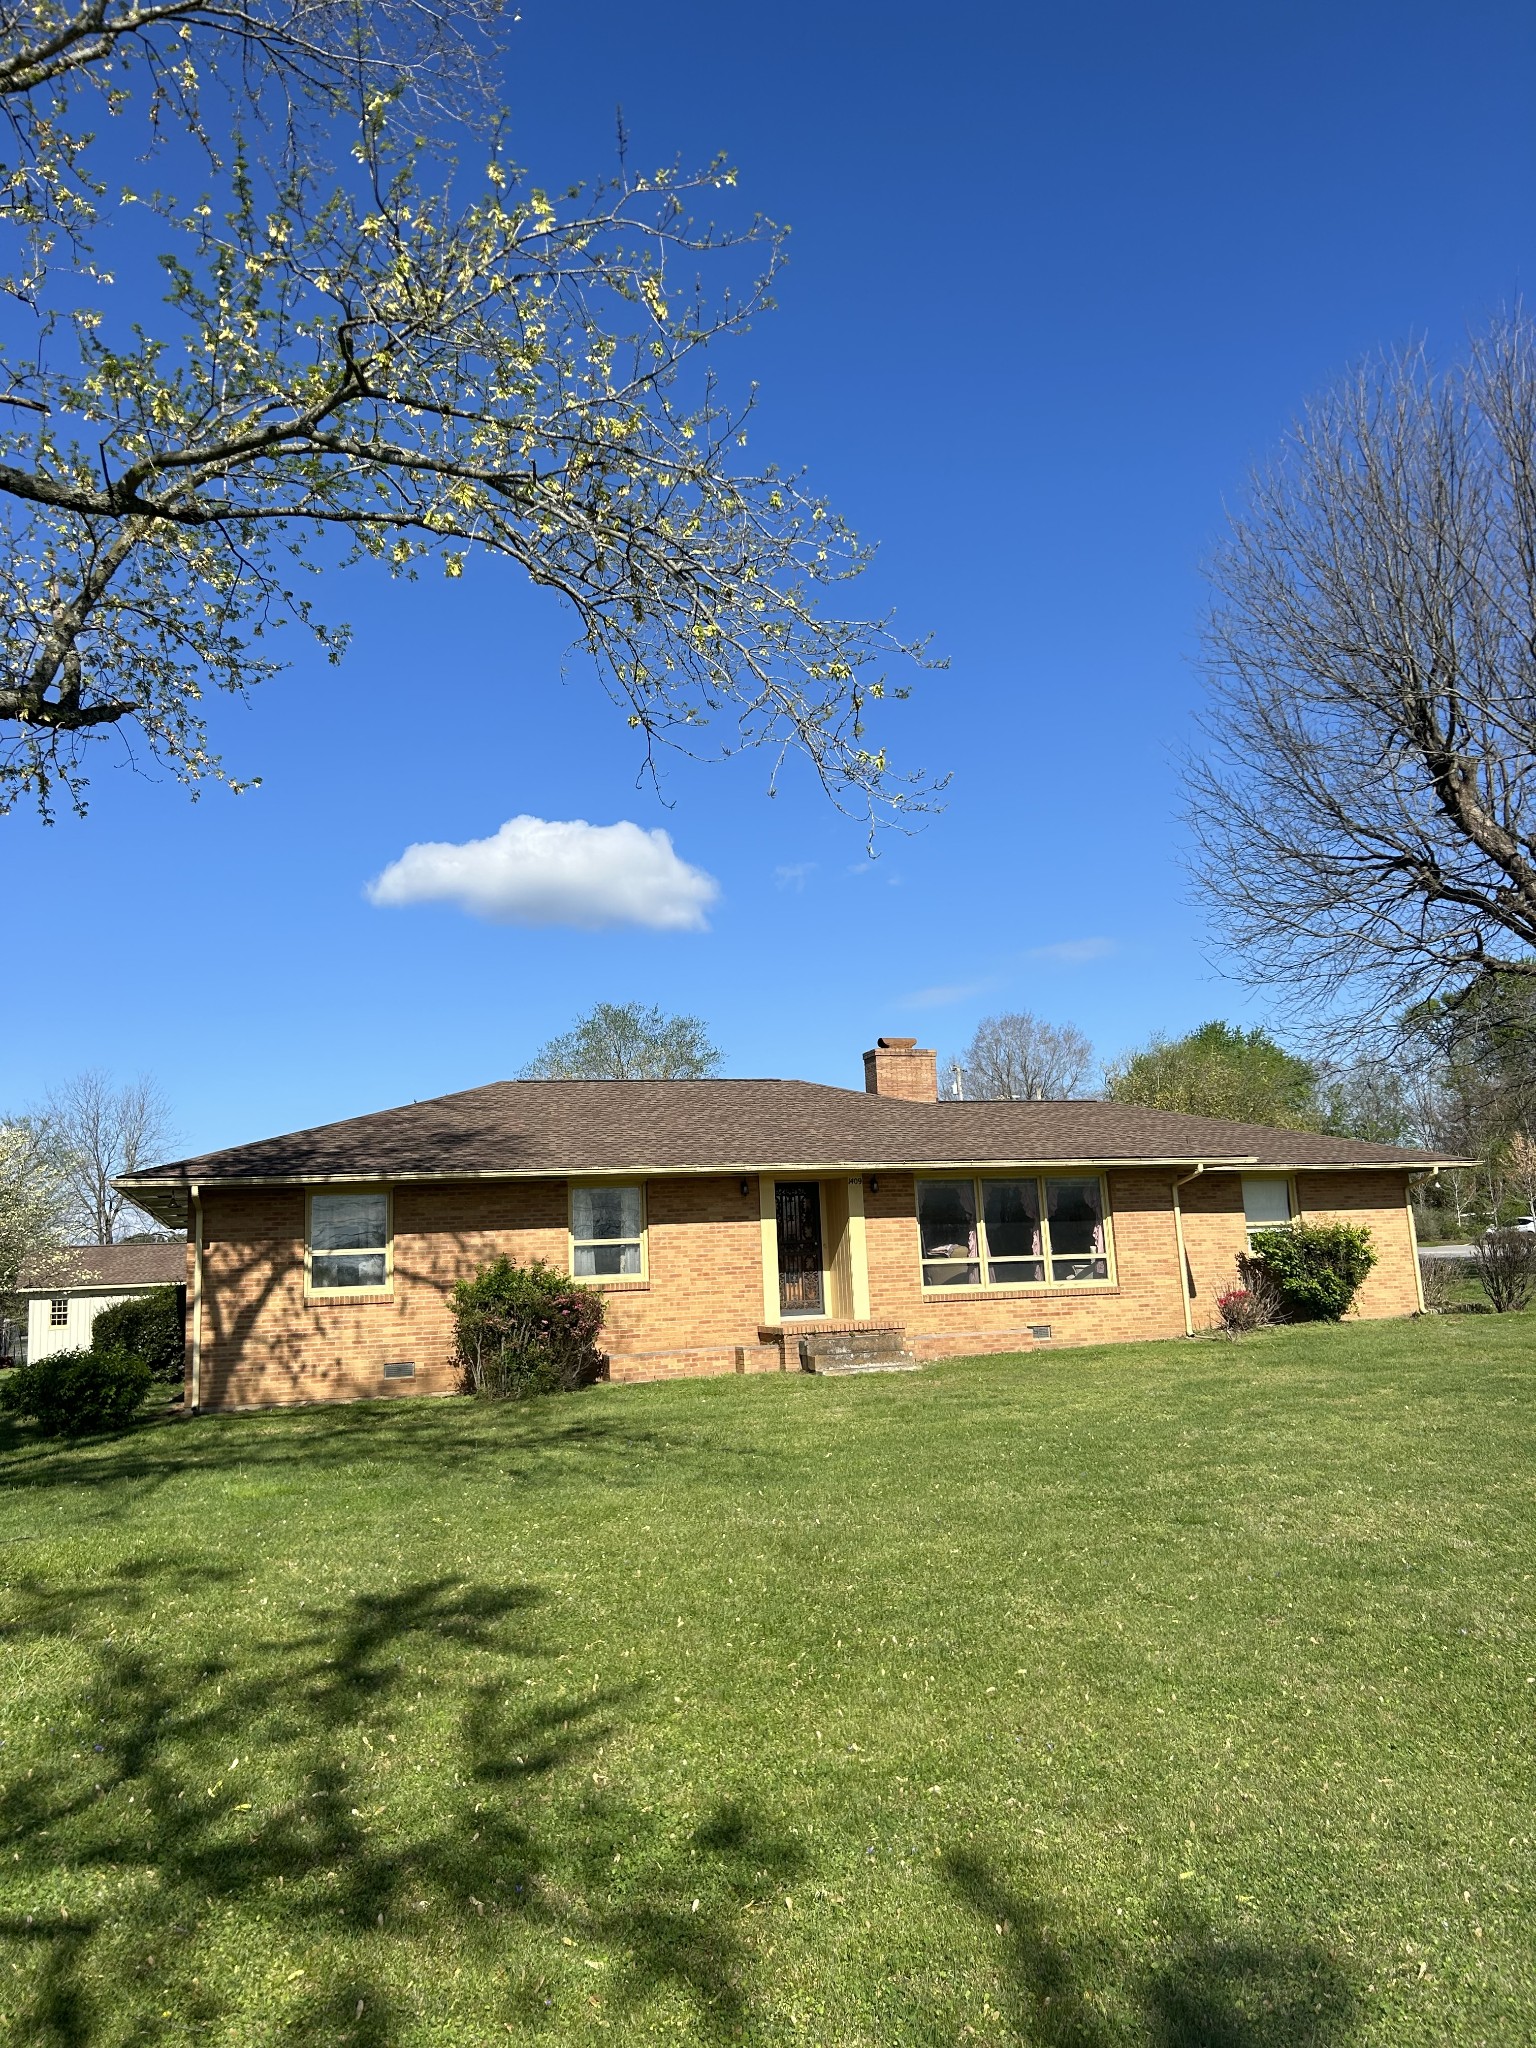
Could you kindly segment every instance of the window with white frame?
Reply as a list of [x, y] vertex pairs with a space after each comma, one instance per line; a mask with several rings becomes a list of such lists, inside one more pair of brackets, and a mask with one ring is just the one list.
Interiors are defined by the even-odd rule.
[[1293, 1220], [1289, 1178], [1284, 1176], [1245, 1176], [1241, 1179], [1246, 1229], [1250, 1242], [1255, 1231], [1266, 1229], [1289, 1228]]
[[644, 1226], [642, 1190], [639, 1185], [585, 1185], [571, 1188], [572, 1273], [576, 1277], [640, 1277], [644, 1271], [643, 1252]]
[[917, 1206], [924, 1287], [1002, 1287], [1108, 1281], [1111, 1276], [1103, 1182], [1098, 1175], [1065, 1176], [949, 1177], [918, 1180]]
[[49, 1312], [50, 1327], [57, 1328], [66, 1327], [69, 1319], [69, 1297], [54, 1297], [50, 1299]]
[[334, 1293], [365, 1289], [383, 1289], [389, 1281], [390, 1202], [387, 1192], [380, 1190], [312, 1195], [309, 1199], [308, 1266], [309, 1286], [312, 1292]]

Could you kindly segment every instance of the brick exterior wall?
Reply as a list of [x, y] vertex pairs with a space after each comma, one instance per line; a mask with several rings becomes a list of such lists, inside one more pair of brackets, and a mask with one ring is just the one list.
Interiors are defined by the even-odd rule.
[[[306, 1299], [304, 1288], [304, 1193], [298, 1189], [205, 1192], [201, 1392], [204, 1409], [452, 1391], [450, 1287], [499, 1254], [566, 1264], [568, 1184], [553, 1180], [398, 1185], [393, 1192], [393, 1289], [386, 1298]], [[1117, 1279], [1110, 1286], [922, 1293], [912, 1173], [881, 1173], [864, 1181], [870, 1321], [904, 1329], [908, 1349], [918, 1358], [1033, 1349], [1030, 1326], [1049, 1324], [1053, 1347], [1183, 1335], [1184, 1318], [1170, 1169], [1108, 1174]], [[681, 1176], [647, 1183], [647, 1275], [606, 1285], [607, 1321], [602, 1341], [615, 1381], [781, 1370], [793, 1361], [800, 1324], [764, 1325], [760, 1188], [757, 1179]], [[1381, 1258], [1358, 1304], [1364, 1316], [1407, 1315], [1418, 1306], [1403, 1175], [1329, 1171], [1297, 1177], [1305, 1216], [1334, 1216], [1370, 1225]], [[1183, 1188], [1182, 1203], [1197, 1330], [1216, 1320], [1215, 1298], [1235, 1278], [1235, 1257], [1245, 1243], [1240, 1177], [1210, 1173]], [[412, 1362], [414, 1378], [384, 1378], [386, 1363]]]

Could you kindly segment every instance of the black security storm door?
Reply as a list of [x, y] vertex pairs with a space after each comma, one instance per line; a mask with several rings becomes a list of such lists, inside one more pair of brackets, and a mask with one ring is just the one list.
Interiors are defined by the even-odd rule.
[[819, 1315], [824, 1313], [822, 1235], [820, 1189], [816, 1181], [790, 1182], [776, 1182], [776, 1207], [781, 1314], [790, 1315]]

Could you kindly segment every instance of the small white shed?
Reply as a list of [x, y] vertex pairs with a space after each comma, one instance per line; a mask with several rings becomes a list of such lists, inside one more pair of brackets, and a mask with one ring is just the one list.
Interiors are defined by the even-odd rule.
[[169, 1284], [184, 1285], [186, 1276], [186, 1245], [182, 1239], [162, 1242], [68, 1247], [45, 1266], [22, 1272], [20, 1290], [27, 1304], [27, 1358], [32, 1362], [62, 1350], [89, 1348], [96, 1316], [116, 1302]]

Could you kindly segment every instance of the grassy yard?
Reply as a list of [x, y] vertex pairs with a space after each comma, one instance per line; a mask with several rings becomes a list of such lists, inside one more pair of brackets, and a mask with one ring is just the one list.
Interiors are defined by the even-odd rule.
[[1462, 1318], [949, 1364], [909, 1378], [750, 1380], [614, 1389], [497, 1412], [454, 1399], [151, 1425], [118, 1443], [52, 1449], [18, 1429], [0, 1443], [0, 2039], [8, 2043], [566, 2043], [1077, 2044], [1085, 2048], [1323, 2048], [1536, 2040], [1536, 1640], [1536, 1371], [1530, 1318]]

